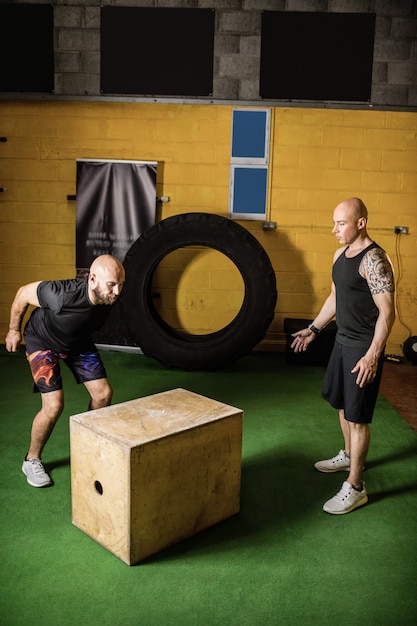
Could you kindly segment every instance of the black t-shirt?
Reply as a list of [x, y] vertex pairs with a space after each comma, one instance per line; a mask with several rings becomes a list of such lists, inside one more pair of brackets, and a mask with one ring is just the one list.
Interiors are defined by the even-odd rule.
[[40, 307], [33, 311], [26, 325], [24, 332], [25, 342], [29, 353], [39, 350], [52, 350], [52, 351], [72, 354], [96, 350], [91, 335], [104, 324], [111, 309], [110, 305], [93, 305], [88, 296], [88, 281], [84, 279], [68, 279], [70, 280], [46, 281], [39, 284], [37, 291]]

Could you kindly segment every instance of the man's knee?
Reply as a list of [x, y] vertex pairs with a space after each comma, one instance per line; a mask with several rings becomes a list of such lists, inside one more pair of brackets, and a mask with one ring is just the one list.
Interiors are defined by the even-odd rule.
[[113, 391], [106, 378], [98, 381], [91, 381], [90, 383], [86, 383], [86, 386], [89, 392], [91, 397], [91, 401], [90, 408], [102, 408], [110, 405], [112, 399]]
[[100, 404], [103, 406], [109, 406], [111, 403], [112, 398], [113, 394], [113, 390], [108, 383], [105, 388], [101, 391], [101, 395], [99, 399]]
[[48, 393], [42, 393], [42, 410], [46, 416], [52, 420], [58, 419], [62, 412], [64, 407], [64, 397], [62, 391], [56, 391]]

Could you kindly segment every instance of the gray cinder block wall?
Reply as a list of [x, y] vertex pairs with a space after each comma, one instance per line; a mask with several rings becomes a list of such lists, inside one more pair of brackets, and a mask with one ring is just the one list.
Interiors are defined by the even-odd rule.
[[[261, 102], [259, 94], [260, 36], [262, 11], [307, 11], [376, 13], [376, 30], [371, 101], [370, 107], [417, 108], [417, 0], [87, 0], [54, 0], [55, 92], [55, 96], [71, 96], [100, 98], [100, 7], [107, 5], [118, 6], [194, 8], [211, 8], [216, 10], [216, 21], [214, 59], [214, 88], [212, 97], [208, 101], [239, 101], [247, 103]], [[354, 36], [351, 41], [346, 41], [347, 46], [354, 45]]]

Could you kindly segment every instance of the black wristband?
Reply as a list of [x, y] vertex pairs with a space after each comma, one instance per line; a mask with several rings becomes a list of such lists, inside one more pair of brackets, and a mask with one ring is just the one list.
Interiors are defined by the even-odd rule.
[[320, 332], [313, 324], [311, 324], [308, 326], [308, 330], [309, 329], [317, 336]]

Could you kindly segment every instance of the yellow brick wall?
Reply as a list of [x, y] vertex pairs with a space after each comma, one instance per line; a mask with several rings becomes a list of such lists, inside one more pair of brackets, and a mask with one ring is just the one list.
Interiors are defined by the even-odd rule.
[[[161, 205], [159, 218], [197, 210], [227, 217], [232, 106], [160, 103], [2, 101], [0, 105], [0, 135], [9, 141], [0, 144], [0, 186], [9, 190], [0, 194], [0, 341], [7, 331], [10, 304], [19, 285], [34, 280], [70, 277], [75, 273], [75, 202], [67, 201], [67, 195], [75, 195], [76, 158], [149, 160], [158, 162], [157, 195], [170, 196], [170, 202]], [[333, 207], [342, 199], [355, 195], [363, 198], [370, 212], [369, 229], [371, 236], [389, 252], [399, 279], [397, 300], [399, 313], [387, 349], [401, 355], [401, 346], [410, 332], [417, 335], [417, 281], [415, 272], [417, 252], [417, 114], [404, 112], [287, 108], [272, 109], [269, 220], [277, 222], [277, 230], [264, 232], [260, 221], [240, 222], [263, 244], [275, 269], [279, 294], [275, 317], [262, 348], [282, 350], [284, 317], [313, 317], [329, 292], [331, 262], [337, 243], [331, 233]], [[168, 322], [196, 333], [213, 331], [227, 324], [239, 308], [244, 293], [240, 275], [224, 255], [210, 250], [187, 250], [167, 257], [155, 276], [155, 288], [164, 295], [159, 304], [162, 315]], [[398, 237], [393, 233], [394, 225], [408, 225], [411, 234]]]

